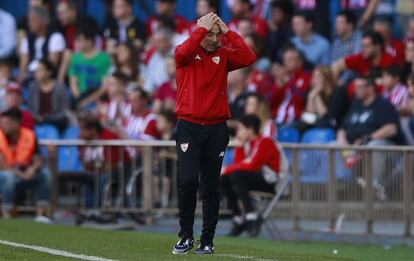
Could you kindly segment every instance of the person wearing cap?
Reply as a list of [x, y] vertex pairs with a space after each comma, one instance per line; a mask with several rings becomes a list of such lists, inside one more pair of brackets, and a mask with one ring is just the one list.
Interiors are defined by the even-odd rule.
[[0, 116], [0, 192], [2, 196], [2, 217], [7, 218], [11, 217], [13, 201], [17, 194], [29, 188], [35, 188], [37, 199], [36, 221], [44, 223], [50, 223], [51, 221], [46, 215], [48, 205], [51, 182], [51, 174], [49, 169], [44, 166], [35, 134], [32, 130], [26, 128], [21, 125], [22, 119], [22, 114], [20, 110], [13, 108], [3, 112]]
[[[213, 241], [218, 220], [219, 206], [219, 181], [223, 158], [229, 139], [229, 130], [226, 122], [230, 117], [227, 93], [227, 77], [229, 72], [252, 65], [256, 59], [256, 55], [245, 43], [240, 35], [230, 30], [216, 14], [210, 13], [198, 19], [198, 28], [190, 34], [189, 38], [176, 48], [174, 54], [176, 65], [177, 96], [176, 111], [179, 121], [177, 125], [176, 148], [178, 159], [178, 173], [177, 178], [178, 188], [179, 222], [181, 228], [179, 234], [180, 239], [173, 249], [173, 254], [186, 254], [194, 245], [193, 232], [194, 217], [197, 199], [197, 190], [200, 189], [200, 195], [203, 205], [203, 227], [199, 245], [196, 250], [196, 254], [214, 254], [214, 248]], [[222, 46], [218, 45], [222, 36], [230, 45]]]
[[21, 125], [29, 129], [34, 129], [35, 124], [35, 120], [33, 116], [30, 112], [26, 110], [21, 108], [23, 104], [22, 89], [21, 85], [15, 82], [10, 81], [6, 86], [6, 93], [4, 98], [4, 102], [7, 110], [10, 109], [17, 109], [21, 111], [22, 117]]

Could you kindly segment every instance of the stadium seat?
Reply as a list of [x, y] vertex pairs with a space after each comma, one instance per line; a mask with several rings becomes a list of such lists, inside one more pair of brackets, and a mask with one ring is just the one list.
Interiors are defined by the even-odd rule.
[[223, 163], [223, 167], [226, 166], [227, 166], [233, 162], [234, 153], [234, 149], [229, 147], [229, 148], [226, 149], [226, 152], [224, 156]]
[[[300, 167], [300, 179], [302, 183], [311, 184], [319, 184], [327, 182], [328, 174], [328, 154], [326, 151], [310, 150], [306, 150], [299, 153]], [[321, 129], [317, 128], [306, 131], [304, 135], [301, 143], [306, 144], [325, 144], [331, 142], [335, 140], [335, 132], [331, 129]]]
[[[36, 125], [34, 130], [37, 138], [38, 140], [49, 139], [53, 140], [55, 139], [59, 139], [59, 133], [57, 129], [57, 128], [52, 125], [46, 124], [42, 124], [40, 125]], [[44, 159], [47, 159], [48, 155], [48, 152], [46, 147], [45, 146], [41, 146], [40, 148], [41, 154]]]
[[40, 125], [36, 125], [35, 128], [35, 132], [37, 139], [59, 139], [59, 133], [57, 129], [57, 128], [52, 125], [46, 124], [42, 124]]
[[80, 130], [78, 126], [72, 125], [70, 125], [65, 131], [62, 138], [65, 139], [77, 139], [79, 138], [79, 134]]
[[[295, 128], [291, 127], [280, 127], [282, 128], [278, 128], [276, 140], [282, 143], [298, 143], [300, 140], [300, 135], [299, 131]], [[292, 164], [292, 151], [289, 149], [285, 149], [286, 156], [289, 163], [290, 164]]]
[[334, 130], [330, 129], [316, 128], [315, 129], [307, 130], [303, 136], [301, 143], [308, 144], [325, 144], [327, 143], [335, 140], [335, 134]]
[[[79, 159], [79, 152], [77, 146], [62, 146], [58, 148], [58, 159], [57, 166], [58, 172], [82, 172], [82, 167], [81, 163]], [[79, 128], [76, 126], [69, 126], [66, 130], [63, 135], [63, 139], [67, 140], [72, 139], [79, 139]]]
[[[81, 206], [84, 201], [82, 197], [82, 191], [85, 191], [85, 184], [93, 182], [92, 176], [85, 172], [82, 166], [82, 164], [79, 158], [79, 150], [77, 146], [60, 146], [58, 149], [57, 167], [58, 175], [58, 185], [67, 185], [71, 184], [75, 189], [76, 193], [76, 201], [78, 206]], [[80, 131], [78, 126], [69, 126], [63, 134], [62, 139], [65, 140], [73, 140], [79, 138], [79, 131]]]
[[292, 143], [296, 143], [300, 141], [300, 136], [299, 132], [296, 128], [288, 127], [282, 127], [278, 129], [277, 135], [277, 139], [279, 142]]

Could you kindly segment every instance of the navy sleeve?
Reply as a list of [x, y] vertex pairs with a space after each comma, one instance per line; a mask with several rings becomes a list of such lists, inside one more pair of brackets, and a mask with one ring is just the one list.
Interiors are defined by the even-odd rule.
[[399, 116], [395, 108], [388, 100], [382, 99], [382, 101], [378, 103], [377, 104], [377, 111], [376, 115], [378, 115], [378, 119], [377, 120], [379, 124], [381, 127], [387, 124], [399, 124]]

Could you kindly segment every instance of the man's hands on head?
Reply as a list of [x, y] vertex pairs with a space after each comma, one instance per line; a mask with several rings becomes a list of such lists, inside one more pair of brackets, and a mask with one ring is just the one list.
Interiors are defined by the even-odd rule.
[[217, 16], [218, 20], [216, 23], [219, 27], [222, 33], [225, 34], [229, 31], [229, 29], [225, 23], [223, 22], [221, 18]]
[[219, 17], [211, 12], [203, 16], [199, 19], [198, 18], [197, 24], [199, 27], [203, 27], [209, 31], [210, 31], [216, 22], [218, 18]]
[[229, 29], [226, 24], [222, 21], [220, 17], [216, 16], [218, 15], [211, 12], [207, 14], [198, 19], [197, 23], [198, 27], [202, 27], [210, 31], [216, 23], [218, 25], [222, 33], [226, 34], [229, 30]]

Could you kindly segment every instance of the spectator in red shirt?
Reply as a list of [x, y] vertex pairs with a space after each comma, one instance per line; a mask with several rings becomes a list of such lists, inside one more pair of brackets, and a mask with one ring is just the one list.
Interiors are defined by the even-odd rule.
[[188, 33], [189, 28], [189, 24], [184, 17], [174, 14], [176, 6], [176, 0], [156, 0], [156, 15], [149, 18], [146, 25], [147, 33], [148, 37], [151, 37], [154, 32], [158, 30], [159, 26], [157, 16], [162, 16], [166, 15], [174, 19], [175, 25], [175, 32], [179, 34]]
[[261, 37], [265, 39], [268, 37], [268, 30], [266, 21], [260, 17], [252, 15], [251, 12], [253, 5], [250, 0], [234, 0], [230, 6], [231, 11], [234, 18], [228, 23], [230, 30], [238, 32], [239, 24], [242, 19], [250, 19], [254, 25], [254, 29], [257, 34]]
[[78, 20], [77, 3], [73, 0], [60, 0], [56, 8], [57, 18], [59, 22], [60, 28], [61, 26], [61, 31], [66, 41], [66, 48], [74, 52], [74, 44], [76, 29], [76, 24]]
[[127, 99], [126, 90], [128, 83], [128, 77], [124, 74], [116, 70], [105, 82], [104, 87], [106, 91], [107, 101], [99, 104], [98, 109], [101, 123], [104, 125], [118, 124], [120, 125], [130, 116], [131, 112], [131, 107]]
[[121, 137], [121, 138], [126, 139], [151, 140], [155, 139], [160, 136], [160, 135], [156, 127], [156, 115], [148, 110], [148, 106], [150, 98], [147, 92], [141, 89], [137, 88], [129, 92], [128, 97], [129, 102], [131, 106], [131, 114], [123, 122], [122, 126], [116, 125], [111, 126], [111, 129]]
[[[257, 236], [260, 232], [260, 227], [263, 220], [257, 212], [249, 195], [249, 190], [262, 191], [270, 193], [275, 193], [277, 181], [282, 178], [287, 172], [288, 164], [280, 145], [276, 144], [272, 138], [260, 136], [260, 119], [254, 115], [246, 115], [238, 120], [237, 131], [237, 139], [239, 143], [234, 152], [234, 162], [222, 170], [221, 183], [223, 191], [226, 196], [233, 215], [234, 226], [229, 235], [232, 236], [239, 236], [246, 228], [251, 236]], [[241, 200], [243, 206], [244, 216], [238, 206], [238, 200]]]
[[269, 100], [272, 93], [273, 78], [270, 73], [271, 63], [270, 59], [267, 57], [266, 48], [266, 41], [259, 36], [255, 33], [245, 36], [243, 39], [247, 46], [249, 46], [257, 56], [257, 59], [248, 77], [248, 92], [257, 92], [268, 100]]
[[293, 47], [288, 47], [283, 54], [283, 65], [275, 64], [272, 69], [273, 76], [275, 77], [275, 83], [273, 89], [273, 93], [270, 102], [273, 117], [274, 117], [277, 125], [291, 124], [299, 120], [305, 107], [305, 99], [309, 86], [311, 75], [304, 70], [304, 56], [300, 51]]
[[21, 86], [17, 83], [13, 82], [9, 82], [6, 87], [6, 93], [4, 102], [5, 102], [7, 111], [8, 110], [14, 108], [16, 108], [20, 110], [22, 114], [22, 117], [21, 126], [31, 129], [33, 129], [35, 125], [35, 120], [31, 113], [30, 112], [26, 110], [21, 108], [23, 104], [22, 91], [22, 90]]
[[402, 41], [398, 39], [393, 39], [392, 34], [392, 27], [391, 23], [387, 20], [383, 19], [379, 19], [374, 22], [373, 29], [374, 31], [379, 33], [383, 37], [385, 46], [385, 49], [386, 53], [395, 58], [398, 64], [399, 65], [403, 65], [405, 61], [405, 47]]
[[176, 71], [176, 65], [173, 56], [168, 56], [165, 61], [166, 65], [166, 71], [169, 77], [169, 80], [160, 85], [157, 89], [155, 93], [154, 100], [152, 107], [153, 113], [158, 113], [162, 110], [167, 110], [174, 111], [177, 97]]
[[382, 96], [390, 102], [396, 108], [397, 112], [402, 113], [400, 112], [405, 111], [408, 106], [409, 101], [409, 97], [408, 88], [404, 84], [400, 83], [400, 72], [399, 68], [395, 66], [392, 66], [383, 71], [382, 76], [382, 85], [383, 89]]
[[367, 75], [370, 70], [374, 67], [378, 67], [384, 69], [394, 64], [398, 63], [396, 59], [388, 54], [385, 50], [385, 45], [383, 37], [377, 32], [370, 31], [365, 33], [362, 40], [362, 52], [357, 54], [348, 56], [340, 59], [336, 61], [332, 64], [332, 68], [333, 74], [335, 79], [337, 79], [339, 74], [345, 69], [349, 69], [357, 72], [359, 76], [363, 77]]

